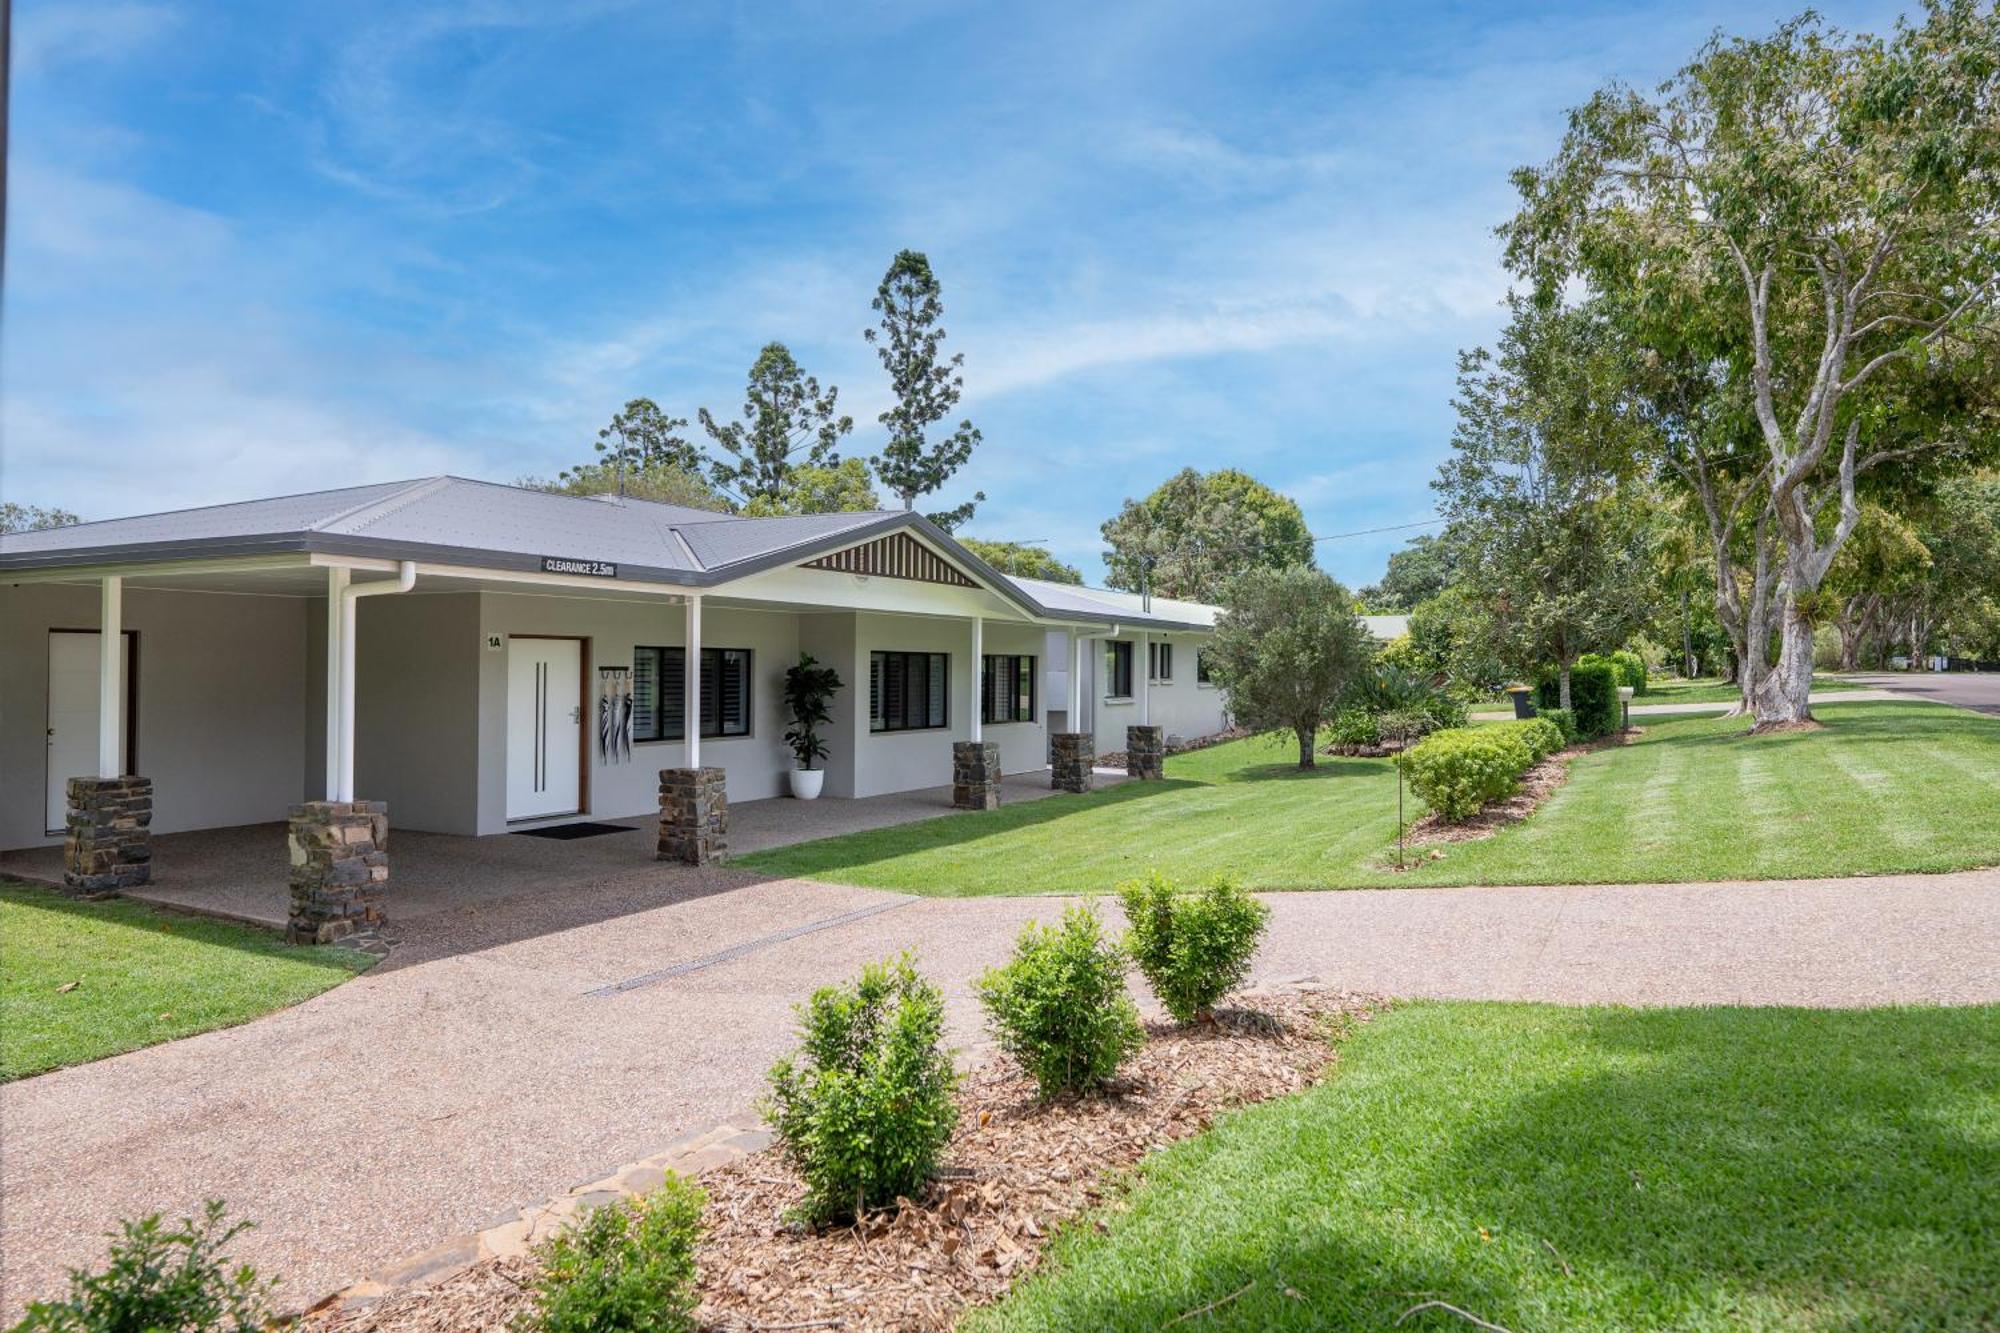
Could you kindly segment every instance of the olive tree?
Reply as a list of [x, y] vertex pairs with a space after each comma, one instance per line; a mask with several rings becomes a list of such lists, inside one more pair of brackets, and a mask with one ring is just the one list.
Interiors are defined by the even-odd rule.
[[1348, 589], [1323, 571], [1297, 565], [1281, 569], [1255, 569], [1239, 575], [1224, 588], [1224, 606], [1206, 653], [1212, 679], [1227, 692], [1230, 713], [1237, 723], [1257, 731], [1296, 735], [1300, 769], [1314, 768], [1315, 735], [1331, 718], [1348, 683], [1371, 664], [1371, 646]]

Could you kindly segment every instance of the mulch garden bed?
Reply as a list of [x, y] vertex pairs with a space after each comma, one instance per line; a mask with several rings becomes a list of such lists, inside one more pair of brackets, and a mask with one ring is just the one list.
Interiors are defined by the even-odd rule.
[[[967, 1308], [994, 1300], [1035, 1266], [1054, 1228], [1099, 1204], [1112, 1204], [1147, 1153], [1202, 1131], [1227, 1109], [1301, 1091], [1326, 1077], [1337, 1057], [1331, 1036], [1370, 1015], [1374, 1000], [1295, 979], [1276, 993], [1245, 994], [1212, 1025], [1147, 1024], [1147, 1043], [1108, 1090], [1084, 1098], [1039, 1104], [1033, 1085], [1009, 1061], [995, 1060], [969, 1073], [955, 1096], [961, 1116], [941, 1173], [924, 1195], [853, 1225], [812, 1232], [791, 1221], [805, 1191], [777, 1150], [767, 1150], [706, 1172], [707, 1230], [697, 1250], [703, 1327], [717, 1329], [948, 1329]], [[486, 1260], [434, 1287], [403, 1292], [370, 1307], [329, 1312], [311, 1324], [323, 1333], [415, 1333], [504, 1329], [528, 1307], [532, 1259]]]
[[1525, 820], [1568, 779], [1570, 761], [1591, 751], [1631, 743], [1644, 729], [1634, 728], [1564, 749], [1540, 761], [1524, 773], [1514, 794], [1486, 804], [1477, 813], [1457, 823], [1447, 822], [1435, 813], [1429, 813], [1410, 824], [1406, 840], [1411, 847], [1472, 841], [1490, 837], [1504, 827]]

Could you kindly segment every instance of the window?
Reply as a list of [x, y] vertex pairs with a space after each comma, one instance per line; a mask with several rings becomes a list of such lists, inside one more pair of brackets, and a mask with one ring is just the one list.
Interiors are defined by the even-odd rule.
[[1031, 722], [1035, 720], [1035, 694], [1036, 658], [1031, 655], [986, 655], [982, 662], [981, 701], [981, 719], [983, 723]]
[[1172, 653], [1173, 645], [1167, 642], [1149, 641], [1148, 668], [1148, 680], [1156, 682], [1170, 682], [1173, 676]]
[[[640, 647], [634, 649], [633, 680], [633, 740], [638, 741], [665, 741], [685, 739], [685, 657], [683, 647]], [[705, 738], [749, 735], [751, 710], [751, 653], [749, 649], [703, 648], [701, 659], [700, 735]]]
[[1196, 664], [1196, 679], [1198, 684], [1206, 685], [1212, 683], [1210, 671], [1209, 655], [1206, 649], [1197, 649]]
[[1130, 698], [1133, 691], [1133, 643], [1126, 641], [1106, 641], [1106, 697], [1119, 698]]
[[870, 654], [870, 731], [879, 732], [942, 728], [947, 725], [949, 688], [948, 654], [939, 653], [877, 651]]

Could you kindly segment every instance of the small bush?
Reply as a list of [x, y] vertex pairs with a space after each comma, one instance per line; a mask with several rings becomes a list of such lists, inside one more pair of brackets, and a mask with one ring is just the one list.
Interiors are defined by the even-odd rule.
[[1336, 715], [1329, 727], [1331, 744], [1345, 746], [1374, 746], [1380, 744], [1380, 732], [1376, 715], [1362, 708], [1343, 708]]
[[1565, 746], [1576, 744], [1579, 738], [1574, 710], [1568, 709], [1554, 708], [1540, 712], [1538, 716], [1549, 721], [1558, 727], [1561, 732]]
[[1531, 762], [1537, 763], [1563, 748], [1565, 737], [1560, 725], [1542, 715], [1534, 718], [1491, 724], [1488, 729], [1515, 736], [1520, 739], [1530, 752]]
[[773, 1068], [767, 1110], [783, 1148], [809, 1188], [808, 1210], [820, 1221], [892, 1203], [898, 1196], [916, 1197], [932, 1172], [957, 1120], [951, 1093], [956, 1080], [949, 1054], [942, 1045], [944, 1006], [938, 989], [924, 981], [907, 955], [891, 963], [869, 965], [849, 986], [821, 988], [799, 1009], [801, 1048]]
[[1064, 1091], [1080, 1091], [1110, 1079], [1124, 1059], [1139, 1049], [1144, 1039], [1137, 1009], [1125, 989], [1126, 956], [1120, 946], [1105, 940], [1096, 911], [1079, 905], [1065, 911], [1060, 926], [1044, 927], [1032, 922], [1020, 933], [1011, 962], [987, 972], [978, 984], [980, 998], [999, 1046], [1023, 1066], [1045, 1099]]
[[253, 1225], [247, 1221], [226, 1222], [223, 1202], [211, 1199], [199, 1219], [186, 1218], [168, 1230], [159, 1214], [121, 1223], [121, 1234], [112, 1241], [108, 1266], [101, 1274], [70, 1269], [68, 1295], [60, 1301], [31, 1303], [15, 1333], [136, 1333], [153, 1330], [212, 1330], [247, 1333], [266, 1328], [272, 1319], [268, 1301], [274, 1283], [259, 1279], [252, 1266], [227, 1267], [220, 1252], [236, 1236]]
[[1520, 776], [1536, 761], [1529, 743], [1518, 733], [1507, 730], [1506, 725], [1439, 731], [1396, 759], [1420, 799], [1447, 822], [1460, 822], [1478, 811], [1486, 803], [1512, 794]]
[[535, 1304], [522, 1326], [537, 1333], [610, 1333], [625, 1330], [671, 1333], [694, 1328], [693, 1312], [698, 1302], [694, 1251], [702, 1229], [703, 1191], [691, 1181], [670, 1174], [662, 1187], [646, 1195], [589, 1210], [536, 1250], [543, 1267], [534, 1288]]
[[[1579, 739], [1590, 740], [1610, 733], [1620, 726], [1622, 715], [1615, 672], [1608, 664], [1579, 662], [1571, 668], [1571, 699]], [[1537, 708], [1544, 711], [1560, 707], [1560, 681], [1558, 672], [1547, 670], [1539, 676], [1537, 686]]]
[[1129, 881], [1117, 886], [1130, 926], [1126, 945], [1160, 1001], [1176, 1021], [1183, 1024], [1211, 1017], [1215, 1003], [1243, 980], [1269, 915], [1269, 909], [1225, 876], [1204, 887], [1184, 892], [1155, 871], [1142, 880]]
[[1628, 650], [1620, 650], [1609, 654], [1584, 654], [1578, 661], [1578, 665], [1607, 666], [1612, 669], [1616, 685], [1634, 688], [1635, 693], [1645, 693], [1647, 685], [1648, 673], [1644, 659], [1638, 653]]

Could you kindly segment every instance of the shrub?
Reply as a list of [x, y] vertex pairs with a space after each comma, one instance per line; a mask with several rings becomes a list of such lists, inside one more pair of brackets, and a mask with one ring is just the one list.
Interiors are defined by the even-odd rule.
[[1634, 688], [1635, 693], [1645, 693], [1648, 675], [1646, 664], [1638, 653], [1628, 650], [1620, 650], [1610, 654], [1586, 654], [1577, 660], [1579, 665], [1606, 666], [1612, 668], [1616, 685]]
[[1512, 794], [1519, 776], [1534, 763], [1533, 752], [1521, 735], [1499, 726], [1440, 731], [1398, 756], [1397, 762], [1422, 800], [1445, 821], [1456, 822], [1468, 818], [1487, 802]]
[[1243, 980], [1269, 915], [1269, 909], [1225, 875], [1202, 888], [1184, 892], [1156, 872], [1117, 886], [1130, 926], [1126, 945], [1160, 1001], [1178, 1023], [1211, 1018], [1215, 1003]]
[[646, 1195], [589, 1210], [536, 1250], [543, 1268], [534, 1288], [535, 1304], [523, 1325], [537, 1333], [609, 1333], [614, 1330], [646, 1330], [664, 1333], [695, 1328], [692, 1315], [697, 1303], [694, 1252], [701, 1230], [705, 1193], [693, 1182], [671, 1173], [660, 1188]]
[[1331, 744], [1347, 746], [1374, 746], [1380, 744], [1380, 731], [1375, 714], [1360, 708], [1343, 708], [1335, 717], [1330, 727]]
[[1559, 727], [1565, 746], [1576, 744], [1579, 738], [1575, 714], [1573, 709], [1552, 708], [1541, 712], [1537, 715]]
[[[1571, 689], [1572, 707], [1579, 739], [1591, 740], [1618, 729], [1622, 716], [1615, 673], [1608, 664], [1580, 662], [1571, 668]], [[1545, 710], [1558, 708], [1560, 699], [1560, 683], [1558, 673], [1546, 669], [1537, 679], [1537, 709]]]
[[1373, 669], [1357, 677], [1342, 694], [1341, 709], [1333, 725], [1338, 733], [1344, 718], [1351, 718], [1349, 729], [1359, 731], [1361, 715], [1376, 721], [1375, 733], [1367, 740], [1344, 740], [1336, 734], [1336, 743], [1357, 744], [1380, 744], [1380, 718], [1387, 713], [1423, 714], [1430, 719], [1426, 731], [1465, 725], [1467, 710], [1465, 703], [1436, 686], [1418, 672], [1379, 657]]
[[1543, 716], [1493, 724], [1490, 729], [1518, 737], [1529, 749], [1532, 761], [1537, 763], [1560, 750], [1566, 742], [1561, 725]]
[[112, 1241], [108, 1267], [100, 1274], [71, 1269], [68, 1295], [61, 1301], [32, 1303], [15, 1329], [67, 1333], [125, 1333], [129, 1330], [226, 1330], [230, 1333], [251, 1333], [270, 1324], [269, 1296], [274, 1283], [259, 1278], [251, 1266], [227, 1267], [220, 1252], [236, 1236], [254, 1224], [244, 1220], [226, 1224], [224, 1203], [211, 1199], [199, 1219], [185, 1218], [169, 1230], [158, 1213], [121, 1224], [121, 1234]]
[[1137, 1010], [1125, 989], [1124, 972], [1127, 960], [1122, 948], [1104, 939], [1097, 912], [1079, 905], [1064, 912], [1060, 926], [1046, 928], [1032, 922], [1020, 933], [1011, 962], [987, 972], [978, 983], [979, 995], [998, 1043], [1035, 1081], [1044, 1099], [1065, 1091], [1079, 1091], [1110, 1079], [1124, 1059], [1139, 1049], [1144, 1040]]
[[767, 1110], [784, 1150], [808, 1186], [810, 1214], [822, 1220], [916, 1196], [931, 1174], [957, 1120], [951, 1092], [956, 1080], [949, 1055], [942, 1045], [944, 1006], [939, 990], [922, 979], [907, 954], [894, 962], [869, 965], [849, 986], [821, 988], [799, 1009], [801, 1048], [773, 1067]]

